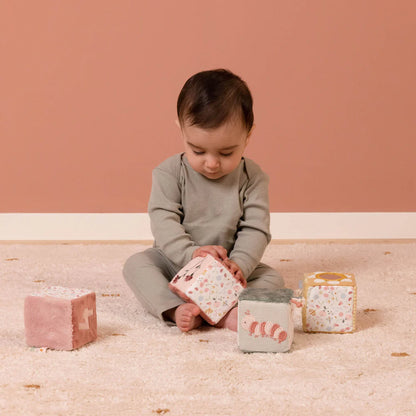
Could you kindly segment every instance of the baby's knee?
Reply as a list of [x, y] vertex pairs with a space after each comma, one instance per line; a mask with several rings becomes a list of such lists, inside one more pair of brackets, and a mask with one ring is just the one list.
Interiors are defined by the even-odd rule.
[[159, 250], [151, 248], [141, 252], [137, 253], [128, 258], [125, 263], [123, 269], [123, 275], [127, 283], [133, 282], [137, 283], [141, 280], [145, 280], [149, 278], [149, 276], [157, 276], [161, 275], [166, 276], [170, 275], [166, 262]]
[[143, 266], [143, 253], [136, 253], [128, 258], [125, 263], [123, 267], [123, 276], [127, 283], [137, 279], [141, 275], [140, 270]]
[[255, 270], [248, 280], [248, 287], [269, 289], [274, 290], [282, 288], [285, 286], [284, 281], [282, 277], [277, 270], [267, 265], [261, 263]]

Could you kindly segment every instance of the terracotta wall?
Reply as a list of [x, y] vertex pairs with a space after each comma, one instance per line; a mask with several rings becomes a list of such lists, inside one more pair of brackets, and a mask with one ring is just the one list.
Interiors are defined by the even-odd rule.
[[1, 54], [0, 79], [0, 212], [146, 212], [152, 167], [182, 148], [175, 122], [176, 96], [187, 78], [198, 70], [226, 67], [242, 76], [252, 89], [255, 101], [256, 130], [246, 155], [257, 160], [270, 175], [271, 210], [295, 212], [332, 211], [416, 211], [415, 137], [416, 57], [416, 3], [412, 1], [334, 1], [240, 0], [182, 1], [39, 0], [35, 1], [0, 2]]

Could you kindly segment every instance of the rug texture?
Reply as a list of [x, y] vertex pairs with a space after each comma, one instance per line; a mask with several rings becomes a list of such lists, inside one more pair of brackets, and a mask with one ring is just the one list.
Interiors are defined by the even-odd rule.
[[[280, 271], [288, 287], [296, 289], [305, 272], [328, 271], [352, 273], [356, 275], [358, 292], [357, 332], [343, 335], [325, 334], [307, 334], [302, 331], [300, 309], [295, 315], [295, 335], [291, 352], [279, 354], [245, 354], [238, 350], [236, 333], [224, 329], [204, 328], [184, 335], [175, 327], [169, 327], [147, 314], [122, 279], [122, 265], [129, 256], [148, 247], [140, 244], [36, 244], [2, 244], [0, 250], [0, 415], [13, 415], [256, 415], [416, 415], [416, 242], [343, 244], [335, 242], [310, 244], [275, 244], [268, 247], [263, 260]], [[48, 286], [94, 289], [97, 296], [98, 340], [74, 351], [41, 350], [28, 347], [25, 343], [23, 313], [25, 296]]]

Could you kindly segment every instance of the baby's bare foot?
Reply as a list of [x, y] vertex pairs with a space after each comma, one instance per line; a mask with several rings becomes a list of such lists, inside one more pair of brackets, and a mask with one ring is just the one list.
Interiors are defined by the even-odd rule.
[[218, 328], [226, 328], [231, 330], [237, 332], [238, 326], [238, 308], [236, 307], [232, 309], [231, 309], [225, 317], [215, 325]]
[[190, 331], [190, 330], [198, 328], [202, 323], [202, 319], [200, 315], [200, 311], [199, 307], [194, 304], [190, 303], [186, 303], [177, 307], [175, 311], [174, 318], [177, 326], [181, 331], [186, 332]]

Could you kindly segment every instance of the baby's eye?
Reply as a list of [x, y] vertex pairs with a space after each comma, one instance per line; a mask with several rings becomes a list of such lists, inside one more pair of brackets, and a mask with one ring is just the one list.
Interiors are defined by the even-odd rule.
[[193, 153], [196, 155], [202, 155], [205, 153], [203, 151], [199, 151], [193, 150]]
[[228, 153], [221, 153], [220, 155], [224, 157], [228, 157], [232, 155], [234, 153], [232, 152]]

